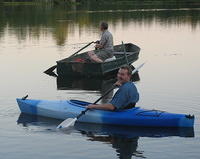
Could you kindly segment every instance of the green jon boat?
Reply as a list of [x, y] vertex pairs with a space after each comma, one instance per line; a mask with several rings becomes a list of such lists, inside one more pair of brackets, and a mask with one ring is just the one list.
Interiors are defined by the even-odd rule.
[[115, 58], [109, 59], [102, 63], [95, 63], [84, 61], [84, 62], [76, 60], [77, 59], [83, 59], [87, 56], [87, 52], [82, 53], [72, 57], [67, 58], [57, 61], [57, 74], [60, 76], [69, 76], [67, 77], [76, 76], [84, 76], [89, 77], [100, 76], [102, 77], [113, 72], [116, 72], [121, 66], [126, 64], [130, 65], [137, 60], [139, 55], [140, 49], [139, 47], [131, 43], [126, 43], [128, 44], [115, 45], [114, 48], [114, 54]]

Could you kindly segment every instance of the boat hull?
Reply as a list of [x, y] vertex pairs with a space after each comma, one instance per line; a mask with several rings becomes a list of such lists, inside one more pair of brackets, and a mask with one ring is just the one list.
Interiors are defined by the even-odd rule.
[[116, 60], [110, 61], [111, 62], [97, 63], [93, 63], [89, 62], [87, 63], [77, 62], [73, 62], [73, 59], [78, 58], [85, 58], [85, 54], [87, 54], [88, 53], [84, 53], [74, 56], [76, 57], [71, 58], [67, 58], [57, 61], [57, 74], [60, 76], [74, 77], [78, 76], [87, 77], [99, 77], [106, 76], [109, 74], [116, 73], [119, 68], [123, 65], [128, 64], [130, 65], [137, 60], [139, 55], [140, 49], [139, 47], [133, 44], [129, 43], [125, 45], [127, 51], [126, 53], [126, 57], [125, 57], [122, 45], [118, 45], [114, 46], [114, 55], [116, 56]]
[[[78, 120], [80, 122], [90, 123], [103, 124], [115, 125], [134, 126], [157, 127], [193, 127], [194, 123], [194, 117], [189, 116], [184, 114], [179, 114], [169, 113], [161, 111], [155, 110], [147, 110], [139, 107], [134, 108], [126, 110], [116, 111], [92, 110], [87, 111], [85, 115], [81, 116]], [[59, 119], [74, 118], [84, 110], [86, 105], [91, 103], [81, 101], [69, 100], [71, 101], [63, 100], [58, 101], [40, 100], [36, 100], [28, 99], [24, 100], [20, 99], [17, 99], [18, 104], [20, 109], [22, 113], [32, 114], [33, 115], [38, 115], [53, 118]]]

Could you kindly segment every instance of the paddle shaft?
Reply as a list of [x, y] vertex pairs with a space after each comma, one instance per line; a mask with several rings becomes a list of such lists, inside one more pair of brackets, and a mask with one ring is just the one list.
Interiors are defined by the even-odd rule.
[[[72, 119], [73, 118], [69, 118], [65, 120], [60, 124], [59, 124], [57, 128], [60, 128], [58, 129], [62, 128], [66, 128], [75, 124], [76, 121], [90, 109], [87, 108], [79, 114], [76, 118]], [[107, 92], [93, 103], [93, 104], [97, 104], [97, 102], [98, 102], [110, 92], [115, 88], [115, 85], [114, 85], [107, 91], [105, 91]], [[141, 68], [144, 64], [144, 63], [140, 65], [133, 70], [132, 73], [133, 74]], [[68, 120], [70, 119], [70, 121]]]
[[[81, 51], [93, 43], [95, 43], [93, 41], [91, 42], [82, 48], [77, 51], [68, 58], [70, 58], [74, 56]], [[53, 72], [55, 68], [56, 70], [57, 66], [58, 65], [55, 65], [51, 67], [45, 71], [43, 72], [46, 73], [48, 73], [46, 74]]]
[[[97, 104], [100, 100], [108, 94], [115, 88], [117, 87], [114, 85], [110, 88], [110, 89], [105, 92], [101, 97], [96, 100], [93, 104]], [[76, 118], [78, 119], [88, 111], [89, 109], [88, 108], [86, 109], [79, 114]]]
[[[116, 86], [114, 84], [109, 90], [105, 92], [105, 94], [95, 101], [93, 104], [97, 104], [100, 100], [113, 90]], [[136, 73], [145, 63], [142, 64], [135, 68], [132, 72], [132, 74]], [[88, 108], [86, 109], [79, 114], [76, 118], [77, 119], [78, 119], [88, 111], [89, 109]]]

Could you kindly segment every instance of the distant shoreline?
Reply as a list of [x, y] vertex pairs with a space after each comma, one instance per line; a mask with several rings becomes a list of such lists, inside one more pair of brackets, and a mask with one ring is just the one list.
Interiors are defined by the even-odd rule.
[[200, 5], [200, 1], [198, 0], [141, 0], [143, 1], [139, 0], [95, 0], [97, 1], [91, 0], [0, 0], [0, 4], [1, 3], [8, 5], [26, 5], [45, 4], [76, 4], [74, 5], [81, 4], [90, 4], [109, 5], [129, 5], [129, 4], [138, 6], [145, 5], [143, 6], [154, 5], [158, 6], [161, 5], [181, 5], [179, 4], [188, 5]]

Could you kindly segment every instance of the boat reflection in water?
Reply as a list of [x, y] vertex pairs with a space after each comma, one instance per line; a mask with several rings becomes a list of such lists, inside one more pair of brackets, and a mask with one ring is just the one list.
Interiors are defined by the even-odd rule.
[[[102, 96], [107, 90], [109, 90], [116, 81], [116, 74], [112, 74], [109, 76], [105, 78], [71, 78], [62, 76], [58, 76], [53, 72], [52, 72], [49, 74], [48, 75], [56, 77], [57, 81], [57, 89], [60, 90], [80, 90], [95, 91], [99, 91]], [[113, 91], [112, 90], [109, 94], [104, 97], [101, 101], [103, 103], [107, 103], [111, 99], [113, 95]], [[137, 72], [131, 76], [131, 80], [134, 82], [136, 82], [140, 80], [139, 73]]]
[[[116, 81], [116, 74], [112, 75], [111, 75], [106, 78], [72, 78], [60, 76], [57, 76], [57, 89], [60, 90], [95, 90], [102, 90], [111, 88], [112, 86]], [[138, 72], [136, 72], [136, 73], [132, 75], [131, 80], [134, 82], [136, 82], [140, 80], [140, 78]]]
[[[115, 149], [119, 158], [122, 159], [131, 159], [132, 156], [135, 156], [145, 158], [142, 151], [137, 151], [139, 137], [154, 137], [154, 138], [174, 136], [185, 137], [194, 137], [194, 129], [192, 128], [159, 128], [137, 127], [125, 127], [106, 125], [99, 124], [79, 123], [77, 122], [70, 132], [69, 130], [61, 132], [68, 134], [69, 132], [72, 133], [80, 133], [84, 136], [86, 136], [89, 141], [95, 141], [102, 142], [107, 144], [112, 145], [113, 149]], [[39, 130], [42, 129], [49, 130], [53, 131], [56, 130], [56, 126], [62, 121], [55, 119], [29, 115], [21, 113], [18, 119], [17, 123], [25, 127], [30, 127], [32, 132], [33, 129], [31, 127], [35, 126], [37, 126]]]
[[[89, 78], [91, 79], [85, 78], [81, 78], [77, 79], [71, 78], [72, 79], [60, 77], [58, 75], [57, 80], [57, 89], [60, 90], [82, 90], [99, 91], [102, 97], [108, 89], [109, 90], [116, 81], [116, 75], [112, 75], [105, 78]], [[113, 91], [112, 91], [106, 95], [106, 96], [102, 98], [101, 103], [106, 103], [110, 101], [110, 100], [113, 96]], [[140, 80], [138, 72], [133, 75], [132, 75], [131, 79], [134, 83], [135, 82]]]

